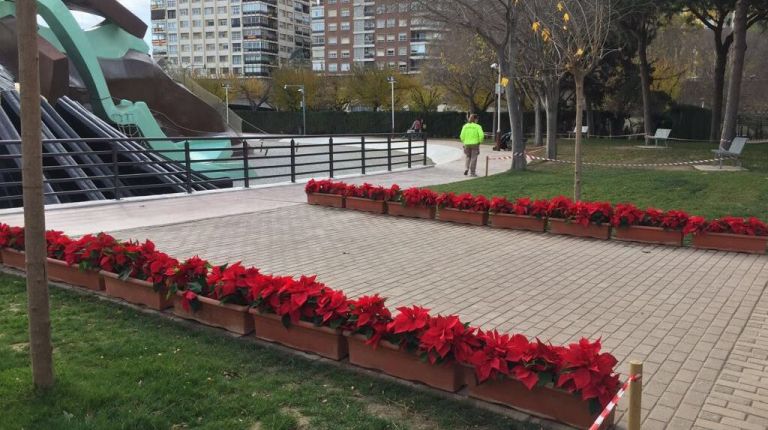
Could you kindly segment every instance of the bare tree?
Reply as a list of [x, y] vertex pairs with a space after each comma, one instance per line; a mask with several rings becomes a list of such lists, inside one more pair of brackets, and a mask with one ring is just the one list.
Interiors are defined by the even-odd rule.
[[747, 25], [749, 2], [748, 0], [737, 0], [734, 21], [734, 50], [731, 60], [731, 71], [726, 109], [720, 145], [724, 147], [729, 147], [731, 142], [736, 134], [737, 119], [739, 108], [741, 91], [741, 87], [744, 71], [745, 53], [747, 49]]
[[494, 50], [503, 74], [510, 78], [506, 87], [508, 113], [510, 123], [514, 156], [512, 164], [512, 170], [522, 170], [526, 169], [525, 146], [522, 123], [523, 118], [518, 89], [514, 86], [519, 58], [518, 40], [515, 33], [520, 17], [521, 3], [516, 0], [414, 0], [415, 5], [432, 20], [450, 26], [460, 27], [478, 35]]
[[46, 267], [46, 250], [41, 137], [41, 111], [39, 65], [39, 57], [37, 43], [37, 5], [35, 1], [28, 0], [16, 2], [18, 33], [19, 70], [21, 94], [22, 168], [27, 286], [30, 351], [34, 386], [39, 389], [51, 387], [54, 383], [49, 296]]
[[449, 29], [435, 46], [435, 57], [426, 63], [423, 72], [424, 80], [429, 84], [443, 89], [447, 96], [449, 102], [460, 107], [469, 112], [485, 112], [494, 101], [494, 84], [496, 80], [495, 72], [488, 66], [496, 61], [495, 53], [488, 46], [483, 39], [463, 29]]
[[582, 129], [585, 100], [584, 82], [587, 75], [592, 72], [607, 53], [606, 44], [614, 22], [615, 0], [541, 0], [542, 7], [532, 28], [536, 34], [544, 43], [551, 43], [553, 47], [564, 60], [565, 69], [574, 77], [576, 93], [576, 128], [574, 182], [574, 199], [581, 199], [582, 171]]
[[[711, 141], [719, 140], [724, 97], [725, 77], [730, 48], [734, 40], [734, 32], [728, 28], [729, 21], [736, 4], [736, 0], [689, 0], [685, 2], [687, 11], [696, 18], [697, 22], [712, 31], [715, 47], [714, 80], [712, 100], [712, 110], [710, 136]], [[768, 19], [768, 0], [750, 0], [745, 30], [747, 30], [757, 23]]]

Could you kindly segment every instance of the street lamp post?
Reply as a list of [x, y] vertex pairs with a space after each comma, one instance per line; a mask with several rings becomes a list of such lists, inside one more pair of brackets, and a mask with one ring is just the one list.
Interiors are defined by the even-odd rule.
[[394, 90], [394, 86], [396, 82], [395, 78], [391, 75], [387, 80], [391, 87], [391, 131], [394, 135], [395, 129], [395, 107]]
[[498, 70], [498, 81], [495, 92], [497, 100], [496, 113], [497, 120], [496, 121], [496, 130], [494, 131], [495, 135], [494, 139], [496, 143], [499, 143], [501, 138], [501, 95], [502, 73], [501, 67], [499, 63], [495, 63], [491, 65], [491, 69]]
[[227, 126], [229, 126], [229, 100], [228, 95], [230, 88], [231, 88], [229, 83], [223, 83], [222, 86], [225, 90], [225, 114]]
[[284, 89], [286, 90], [289, 88], [297, 88], [299, 93], [301, 93], [302, 97], [302, 103], [301, 101], [303, 122], [302, 131], [302, 135], [307, 135], [306, 120], [306, 102], [305, 85], [284, 85]]

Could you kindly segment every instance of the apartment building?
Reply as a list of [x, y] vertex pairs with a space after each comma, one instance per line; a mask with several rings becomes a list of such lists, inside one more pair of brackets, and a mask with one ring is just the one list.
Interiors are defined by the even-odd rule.
[[438, 27], [425, 18], [414, 1], [376, 0], [315, 0], [311, 6], [312, 52], [313, 71], [332, 73], [348, 73], [355, 65], [362, 66], [397, 69], [403, 73], [414, 73], [419, 71], [428, 54], [427, 49], [430, 42], [438, 36]]
[[150, 0], [153, 57], [159, 62], [166, 62], [168, 66], [192, 71], [205, 76], [235, 75], [240, 76], [269, 76], [274, 68], [287, 61], [309, 61], [311, 44], [310, 33], [310, 0]]

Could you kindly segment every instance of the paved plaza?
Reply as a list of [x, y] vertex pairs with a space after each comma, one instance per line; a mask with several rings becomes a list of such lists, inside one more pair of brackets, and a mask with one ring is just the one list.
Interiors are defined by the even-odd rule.
[[[586, 337], [603, 339], [605, 350], [614, 353], [621, 362], [619, 370], [626, 375], [629, 359], [644, 361], [643, 429], [768, 429], [768, 257], [764, 256], [600, 241], [373, 215], [306, 205], [301, 184], [158, 200], [55, 210], [48, 214], [49, 226], [77, 234], [104, 229], [122, 238], [153, 239], [160, 249], [182, 258], [197, 254], [215, 263], [241, 261], [276, 274], [317, 274], [320, 280], [353, 296], [378, 293], [389, 298], [389, 306], [420, 304], [436, 313], [455, 313], [475, 325], [534, 336], [560, 344]], [[425, 185], [461, 180], [461, 160], [419, 170], [354, 179], [386, 184]], [[0, 215], [1, 221], [20, 225], [19, 213]], [[506, 169], [509, 161], [493, 163], [492, 172]], [[618, 418], [623, 428], [625, 401], [621, 402]]]

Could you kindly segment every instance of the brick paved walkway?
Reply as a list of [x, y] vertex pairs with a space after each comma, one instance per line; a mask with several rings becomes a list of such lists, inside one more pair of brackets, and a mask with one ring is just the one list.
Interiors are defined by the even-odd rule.
[[459, 313], [466, 321], [562, 343], [577, 340], [579, 336], [602, 337], [605, 345], [621, 361], [620, 370], [625, 372], [629, 358], [645, 361], [644, 429], [701, 427], [706, 428], [766, 428], [766, 390], [757, 387], [768, 380], [768, 339], [759, 332], [768, 311], [768, 298], [761, 306], [757, 304], [768, 282], [768, 257], [597, 241], [362, 214], [354, 212], [299, 205], [228, 217], [229, 228], [216, 219], [118, 232], [121, 237], [152, 238], [160, 248], [181, 257], [198, 254], [215, 262], [243, 261], [277, 274], [318, 274], [321, 280], [354, 296], [378, 292], [390, 298], [390, 305], [422, 304], [438, 312]]

